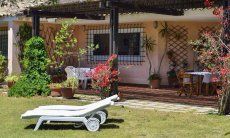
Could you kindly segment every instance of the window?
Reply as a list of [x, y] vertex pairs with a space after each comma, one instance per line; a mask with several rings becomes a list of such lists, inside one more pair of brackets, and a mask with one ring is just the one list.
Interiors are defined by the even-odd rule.
[[[118, 55], [140, 55], [140, 33], [119, 33], [118, 38]], [[99, 48], [93, 52], [93, 55], [109, 55], [109, 34], [94, 34], [94, 41], [93, 39], [94, 45], [99, 45]]]
[[[143, 28], [127, 28], [125, 29], [119, 29], [118, 40], [118, 56], [119, 62], [132, 62], [130, 63], [138, 62], [142, 62], [143, 52], [142, 46], [143, 32]], [[109, 32], [108, 28], [103, 30], [89, 30], [88, 33], [88, 45], [91, 44], [97, 45], [100, 47], [99, 48], [93, 51], [89, 51], [88, 54], [88, 61], [104, 61], [108, 58], [109, 54]]]
[[0, 29], [0, 50], [1, 54], [5, 56], [7, 58], [8, 58], [7, 54], [8, 56], [8, 33], [7, 28], [5, 29]]

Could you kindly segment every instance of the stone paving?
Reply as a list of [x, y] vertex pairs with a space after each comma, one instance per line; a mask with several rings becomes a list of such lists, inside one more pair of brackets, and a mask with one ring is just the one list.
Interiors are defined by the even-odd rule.
[[[119, 91], [122, 95], [122, 97], [128, 100], [145, 100], [154, 102], [173, 103], [178, 103], [184, 105], [188, 105], [203, 106], [201, 107], [205, 106], [217, 108], [218, 97], [216, 96], [203, 96], [201, 93], [199, 96], [195, 95], [191, 96], [193, 97], [184, 96], [186, 95], [179, 96], [177, 93], [178, 90], [174, 88], [167, 88], [155, 89], [151, 89], [147, 87], [129, 86], [119, 86]], [[95, 91], [91, 89], [86, 89], [88, 90], [80, 90], [76, 93], [80, 94], [97, 95], [99, 94]]]
[[[115, 103], [115, 106], [121, 106], [133, 108], [142, 109], [154, 110], [158, 111], [173, 112], [191, 112], [201, 114], [217, 113], [218, 110], [215, 108], [208, 106], [203, 106], [189, 105], [178, 103], [171, 103], [154, 101], [146, 100], [135, 100], [129, 99], [131, 100], [127, 100], [118, 102]], [[75, 95], [76, 99], [71, 99], [74, 100], [78, 99], [76, 100], [87, 102], [95, 102], [101, 100], [99, 96], [89, 95], [79, 94], [77, 94]], [[2, 90], [0, 94], [6, 94], [6, 90]], [[61, 97], [57, 97], [55, 98], [62, 99]]]
[[[150, 101], [146, 100], [124, 100], [126, 101], [117, 102], [116, 101], [115, 106], [121, 106], [133, 108], [144, 109], [154, 110], [158, 111], [173, 112], [191, 112], [199, 114], [206, 114], [213, 113], [217, 113], [218, 110], [212, 107], [206, 106], [202, 106], [188, 105], [175, 103], [157, 102]], [[82, 95], [77, 94], [79, 95], [75, 95], [79, 98], [80, 101], [94, 102], [100, 100], [100, 97], [96, 96]]]

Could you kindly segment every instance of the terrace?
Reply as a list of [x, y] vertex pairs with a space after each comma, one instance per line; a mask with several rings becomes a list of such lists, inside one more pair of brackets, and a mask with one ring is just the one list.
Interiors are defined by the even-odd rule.
[[[123, 86], [119, 86], [119, 92], [121, 92], [123, 100], [133, 100], [135, 99], [148, 101], [155, 102], [159, 102], [173, 104], [181, 104], [185, 105], [210, 107], [216, 108], [218, 107], [217, 102], [218, 104], [218, 97], [216, 96], [202, 96], [204, 95], [197, 96], [195, 95], [190, 98], [190, 97], [184, 95], [180, 96], [178, 96], [178, 89], [174, 88], [175, 89], [170, 88], [152, 89], [151, 89], [147, 87], [139, 86], [121, 85]], [[95, 95], [99, 95], [99, 93], [89, 89], [87, 90], [80, 90], [76, 93], [78, 94]]]

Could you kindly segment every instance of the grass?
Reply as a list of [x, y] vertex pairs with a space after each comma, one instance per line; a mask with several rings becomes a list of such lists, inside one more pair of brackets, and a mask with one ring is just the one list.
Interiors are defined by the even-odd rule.
[[75, 100], [60, 100], [42, 97], [26, 98], [11, 98], [4, 96], [0, 94], [0, 136], [5, 138], [10, 137], [21, 137], [25, 138], [38, 137], [67, 137], [69, 138], [74, 137], [87, 138], [91, 137], [95, 138], [100, 137], [111, 138], [116, 137], [120, 138], [139, 137], [182, 137], [205, 137], [209, 138], [214, 137], [230, 137], [230, 117], [219, 116], [215, 115], [199, 115], [191, 113], [174, 113], [160, 112], [149, 110], [140, 110], [128, 108], [116, 107], [111, 107], [108, 109], [109, 113], [109, 118], [108, 123], [102, 126], [99, 132], [94, 132], [96, 133], [89, 132], [84, 128], [79, 129], [75, 129], [72, 124], [47, 124], [43, 125], [39, 131], [34, 132], [33, 127], [35, 126], [36, 120], [21, 120], [19, 116], [27, 110], [32, 109], [36, 107], [41, 105], [56, 104], [63, 104], [80, 105], [85, 104], [79, 102]]

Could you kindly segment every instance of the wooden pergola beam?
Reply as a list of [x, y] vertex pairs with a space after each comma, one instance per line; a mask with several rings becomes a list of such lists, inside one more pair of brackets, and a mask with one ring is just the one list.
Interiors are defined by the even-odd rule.
[[79, 19], [94, 20], [105, 20], [105, 16], [101, 15], [86, 14], [88, 13], [83, 14], [83, 13], [81, 14], [69, 12], [58, 12], [42, 11], [34, 11], [32, 12], [28, 11], [24, 11], [24, 14], [28, 16], [33, 16], [34, 13], [39, 14], [40, 17], [56, 18], [75, 18], [75, 17]]
[[[181, 10], [187, 9], [202, 8], [206, 8], [206, 6], [204, 4], [204, 0], [120, 0], [120, 3], [132, 4], [146, 6], [154, 6], [159, 8], [170, 9], [183, 9]], [[213, 4], [215, 6], [221, 6], [222, 4], [222, 0], [215, 0]]]
[[184, 15], [184, 11], [182, 10], [173, 9], [167, 8], [160, 8], [156, 7], [152, 8], [154, 7], [150, 5], [139, 5], [126, 3], [122, 2], [113, 2], [115, 1], [109, 2], [109, 0], [107, 6], [112, 6], [119, 7], [119, 8], [124, 10], [124, 9], [131, 13], [134, 12], [138, 11], [139, 12], [148, 13], [152, 13], [168, 15], [180, 16]]

